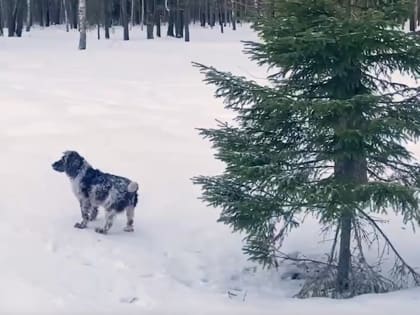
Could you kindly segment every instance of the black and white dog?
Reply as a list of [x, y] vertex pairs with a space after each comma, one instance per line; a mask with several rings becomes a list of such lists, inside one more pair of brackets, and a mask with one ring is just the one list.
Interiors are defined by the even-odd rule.
[[52, 164], [54, 170], [60, 172], [64, 172], [70, 179], [74, 193], [80, 202], [82, 221], [75, 224], [74, 226], [81, 229], [86, 228], [88, 221], [96, 218], [98, 211], [98, 207], [103, 207], [106, 212], [106, 221], [104, 227], [95, 229], [96, 232], [106, 234], [113, 224], [113, 220], [116, 214], [125, 211], [127, 216], [127, 224], [124, 230], [128, 232], [133, 231], [134, 210], [138, 199], [138, 184], [126, 178], [105, 173], [91, 167], [87, 161], [75, 151], [66, 151], [61, 159]]

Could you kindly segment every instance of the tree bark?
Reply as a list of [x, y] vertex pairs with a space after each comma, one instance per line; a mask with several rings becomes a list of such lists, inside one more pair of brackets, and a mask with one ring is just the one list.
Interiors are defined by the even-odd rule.
[[16, 24], [16, 28], [15, 30], [17, 38], [22, 36], [23, 29], [24, 11], [24, 0], [16, 0], [17, 4], [16, 5], [16, 18], [15, 16]]
[[73, 29], [78, 29], [78, 2], [76, 1], [71, 1], [72, 15], [72, 21]]
[[[3, 36], [4, 35], [3, 30], [4, 24], [3, 17], [2, 13], [0, 13], [0, 36]], [[3, 11], [3, 0], [0, 0], [0, 12], [4, 12]]]
[[111, 25], [111, 1], [109, 0], [104, 0], [104, 21], [105, 35], [105, 39], [109, 39], [110, 38], [110, 34], [109, 30]]
[[349, 288], [349, 278], [351, 267], [351, 252], [350, 248], [351, 244], [352, 220], [352, 216], [351, 212], [347, 212], [341, 215], [340, 222], [340, 247], [338, 260], [337, 281], [337, 291], [340, 293], [345, 293]]
[[69, 32], [69, 26], [68, 9], [67, 2], [66, 0], [62, 0], [64, 13], [64, 17], [66, 26], [66, 32]]
[[45, 0], [44, 3], [45, 20], [45, 26], [48, 27], [50, 26], [50, 13], [49, 0]]
[[[338, 260], [338, 269], [336, 282], [337, 290], [341, 294], [346, 292], [349, 288], [350, 284], [351, 260], [351, 246], [352, 226], [355, 209], [350, 209], [339, 209], [342, 211], [339, 219], [340, 231], [340, 246]], [[344, 184], [353, 184], [358, 185], [368, 183], [367, 170], [367, 162], [365, 158], [361, 157], [355, 157], [353, 158], [347, 158], [336, 161], [334, 169], [334, 174], [337, 179]], [[344, 119], [342, 123], [346, 128], [350, 125], [357, 128], [357, 126], [363, 119], [358, 116], [362, 116], [357, 114]], [[349, 197], [351, 201], [351, 192], [349, 192]]]
[[153, 39], [154, 37], [153, 33], [154, 23], [154, 18], [153, 9], [154, 11], [153, 4], [153, 0], [148, 0], [146, 8], [147, 12], [146, 16], [147, 20], [146, 22], [147, 26], [147, 39]]
[[175, 37], [174, 29], [175, 19], [175, 13], [173, 8], [171, 8], [169, 12], [168, 25], [167, 36]]
[[27, 0], [27, 6], [26, 6], [27, 8], [26, 15], [27, 13], [26, 18], [26, 32], [29, 32], [31, 27], [31, 0]]
[[235, 4], [234, 0], [231, 0], [231, 16], [232, 24], [232, 28], [235, 32], [236, 28], [236, 16], [235, 9], [236, 11]]
[[79, 30], [80, 34], [79, 43], [79, 50], [83, 50], [86, 49], [86, 31], [87, 27], [86, 12], [86, 0], [79, 0], [79, 25], [80, 23]]
[[157, 37], [161, 37], [161, 17], [160, 10], [156, 10], [155, 14], [156, 26], [156, 35]]
[[134, 18], [135, 14], [134, 16], [135, 10], [134, 11], [135, 7], [135, 0], [131, 0], [131, 27], [133, 27], [135, 22]]
[[141, 30], [143, 30], [145, 23], [145, 1], [147, 0], [141, 0]]
[[15, 18], [15, 10], [16, 10], [14, 1], [10, 0], [8, 0], [7, 3], [6, 14], [7, 12], [7, 21], [8, 33], [8, 37], [14, 37], [15, 35], [15, 25], [16, 27]]
[[129, 40], [129, 26], [127, 10], [128, 3], [127, 0], [121, 0], [121, 8], [122, 22], [124, 31], [123, 38], [125, 40]]
[[189, 2], [186, 1], [184, 11], [185, 36], [185, 42], [189, 42], [190, 40], [190, 32], [189, 28], [190, 20], [190, 13]]

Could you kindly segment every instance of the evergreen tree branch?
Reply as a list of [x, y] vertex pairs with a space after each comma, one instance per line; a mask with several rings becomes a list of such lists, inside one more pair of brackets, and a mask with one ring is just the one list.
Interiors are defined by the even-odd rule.
[[385, 233], [379, 226], [374, 219], [373, 219], [365, 212], [361, 209], [359, 207], [358, 212], [361, 213], [364, 218], [371, 223], [371, 224], [381, 235], [392, 250], [393, 252], [398, 258], [401, 262], [410, 272], [413, 276], [414, 281], [415, 279], [416, 285], [420, 285], [420, 274], [415, 271], [404, 259], [395, 247], [391, 241]]

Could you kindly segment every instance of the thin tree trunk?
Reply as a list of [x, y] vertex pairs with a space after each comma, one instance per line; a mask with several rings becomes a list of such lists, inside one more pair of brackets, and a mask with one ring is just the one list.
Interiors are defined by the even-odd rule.
[[135, 4], [135, 0], [131, 0], [131, 19], [130, 17], [131, 23], [131, 28], [133, 27], [135, 22], [134, 19], [135, 14], [134, 16], [134, 14], [135, 10], [134, 12]]
[[147, 39], [153, 39], [154, 37], [153, 33], [154, 25], [154, 17], [153, 10], [154, 12], [153, 4], [153, 0], [149, 0], [147, 3], [146, 10], [146, 27]]
[[232, 28], [234, 30], [236, 30], [236, 16], [235, 12], [236, 8], [235, 9], [235, 4], [234, 0], [230, 0], [231, 2], [231, 12]]
[[29, 32], [31, 27], [31, 0], [27, 0], [27, 9], [26, 14], [27, 12], [26, 19], [26, 32]]
[[105, 39], [109, 39], [110, 38], [110, 34], [109, 29], [111, 25], [111, 19], [110, 14], [111, 16], [110, 8], [111, 4], [110, 0], [104, 0], [104, 21], [105, 35]]
[[141, 30], [143, 31], [145, 23], [145, 1], [147, 0], [141, 0]]
[[0, 0], [0, 36], [3, 36], [4, 34], [3, 29], [4, 25], [3, 16], [3, 0]]
[[16, 18], [15, 16], [16, 24], [16, 28], [15, 30], [17, 38], [22, 36], [23, 29], [24, 11], [24, 0], [16, 0], [17, 4], [16, 5]]
[[72, 13], [72, 21], [73, 29], [78, 29], [78, 12], [77, 1], [71, 1]]
[[11, 0], [8, 0], [7, 3], [7, 21], [8, 33], [8, 37], [13, 37], [15, 36], [16, 18], [16, 9], [15, 2]]
[[67, 2], [66, 0], [62, 0], [64, 13], [64, 17], [66, 26], [66, 32], [69, 32], [69, 28], [68, 11]]
[[351, 267], [351, 252], [350, 248], [351, 244], [352, 218], [351, 212], [347, 212], [342, 215], [340, 219], [340, 247], [338, 261], [337, 284], [337, 289], [339, 293], [345, 293], [349, 288], [349, 278]]
[[128, 3], [127, 0], [121, 0], [121, 8], [122, 22], [124, 30], [123, 39], [125, 40], [129, 40], [129, 26], [127, 10]]
[[45, 26], [48, 27], [50, 26], [50, 13], [49, 0], [45, 0], [44, 2], [45, 6], [45, 12], [44, 10], [45, 14]]
[[222, 14], [223, 14], [221, 1], [223, 0], [220, 0], [218, 3], [218, 13], [220, 29], [222, 34], [224, 33], [224, 25], [222, 19]]
[[[351, 242], [353, 214], [354, 209], [343, 209], [339, 220], [340, 228], [340, 246], [338, 260], [338, 266], [336, 283], [338, 292], [342, 294], [349, 290], [350, 284], [351, 260]], [[353, 158], [346, 158], [335, 163], [334, 174], [336, 178], [343, 181], [343, 183], [364, 184], [368, 182], [367, 171], [367, 162], [365, 158], [361, 157], [355, 157]], [[343, 125], [346, 129], [349, 121], [353, 125], [364, 120], [356, 115], [343, 120]]]
[[189, 28], [190, 20], [190, 13], [189, 2], [187, 1], [185, 2], [184, 15], [185, 33], [185, 42], [189, 42], [190, 40], [190, 32]]
[[79, 43], [79, 50], [83, 50], [86, 49], [86, 31], [87, 27], [86, 12], [86, 0], [79, 0], [79, 24], [80, 22], [79, 30], [80, 34]]
[[174, 31], [175, 17], [175, 13], [173, 8], [171, 8], [169, 12], [168, 25], [167, 36], [175, 37]]
[[100, 24], [98, 21], [97, 26], [97, 39], [100, 40]]
[[157, 37], [161, 37], [161, 16], [159, 10], [156, 10], [155, 17], [156, 15], [156, 35]]

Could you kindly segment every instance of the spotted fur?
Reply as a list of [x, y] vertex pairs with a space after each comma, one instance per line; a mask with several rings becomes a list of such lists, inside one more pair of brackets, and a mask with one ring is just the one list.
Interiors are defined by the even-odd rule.
[[126, 211], [127, 220], [127, 224], [124, 230], [128, 232], [133, 231], [134, 217], [134, 210], [137, 204], [138, 198], [138, 184], [126, 178], [110, 174], [104, 173], [97, 169], [92, 168], [88, 162], [75, 151], [65, 151], [61, 159], [53, 163], [52, 166], [55, 171], [64, 173], [69, 177], [73, 191], [79, 201], [81, 210], [82, 221], [75, 224], [74, 226], [81, 229], [86, 228], [89, 221], [96, 218], [98, 211], [98, 207], [104, 208], [106, 212], [106, 219], [103, 228], [96, 228], [96, 232], [106, 234], [113, 224], [113, 220], [116, 214]]

